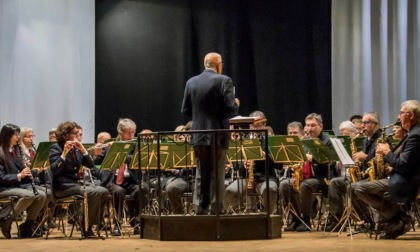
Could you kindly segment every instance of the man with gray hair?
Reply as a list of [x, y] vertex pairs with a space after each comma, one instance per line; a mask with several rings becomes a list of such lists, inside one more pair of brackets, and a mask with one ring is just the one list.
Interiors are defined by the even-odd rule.
[[[408, 135], [391, 151], [391, 146], [387, 143], [378, 143], [376, 149], [377, 155], [383, 155], [383, 161], [391, 166], [391, 175], [388, 181], [378, 180], [366, 183], [365, 187], [361, 186], [356, 188], [355, 192], [361, 200], [379, 212], [380, 218], [380, 222], [376, 231], [381, 234], [380, 239], [393, 239], [407, 232], [411, 227], [411, 219], [408, 213], [414, 200], [416, 199], [420, 184], [420, 127], [419, 123], [420, 115], [420, 102], [416, 100], [409, 100], [402, 103], [398, 118], [400, 120], [402, 128], [408, 131]], [[384, 194], [389, 191], [389, 197], [383, 197]]]

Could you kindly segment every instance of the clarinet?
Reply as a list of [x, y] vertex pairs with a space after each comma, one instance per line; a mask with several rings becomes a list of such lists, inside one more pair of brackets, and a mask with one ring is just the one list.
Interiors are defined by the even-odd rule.
[[[23, 153], [22, 149], [20, 145], [21, 144], [17, 144], [19, 151], [20, 154], [22, 159], [22, 164], [24, 169], [27, 168], [26, 163], [25, 161], [27, 160]], [[35, 185], [34, 180], [34, 178], [31, 173], [30, 177], [32, 190], [33, 190], [34, 195], [38, 195], [39, 193], [36, 188]]]

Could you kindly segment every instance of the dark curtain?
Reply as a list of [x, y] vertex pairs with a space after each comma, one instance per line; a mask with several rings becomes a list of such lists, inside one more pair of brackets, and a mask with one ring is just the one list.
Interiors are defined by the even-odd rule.
[[215, 0], [211, 1], [197, 0], [162, 0], [104, 1], [96, 0], [96, 88], [95, 131], [108, 131], [115, 136], [118, 118], [127, 117], [132, 119], [137, 123], [138, 131], [146, 128], [155, 131], [173, 131], [177, 125], [184, 124], [189, 120], [180, 113], [180, 109], [185, 83], [191, 77], [203, 72], [203, 58], [206, 53], [214, 51], [222, 55], [224, 64], [223, 73], [231, 77], [236, 87], [236, 95], [241, 101], [240, 114], [244, 116], [255, 110], [261, 110], [267, 115], [269, 125], [273, 127], [276, 134], [285, 134], [287, 123], [291, 121], [304, 121], [305, 116], [312, 112], [322, 113], [325, 129], [331, 128], [331, 1], [266, 0], [262, 1], [248, 0]]

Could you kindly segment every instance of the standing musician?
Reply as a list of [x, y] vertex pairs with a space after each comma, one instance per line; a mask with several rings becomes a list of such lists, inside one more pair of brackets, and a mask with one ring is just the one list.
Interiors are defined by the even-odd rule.
[[[50, 165], [53, 176], [53, 185], [55, 197], [65, 197], [73, 195], [77, 195], [84, 196], [84, 187], [80, 180], [80, 175], [84, 177], [84, 172], [80, 173], [80, 168], [82, 165], [90, 169], [93, 175], [97, 173], [93, 161], [87, 151], [77, 138], [78, 130], [77, 123], [66, 121], [59, 125], [56, 132], [57, 138], [57, 143], [53, 144], [50, 150], [49, 157]], [[82, 222], [83, 230], [88, 231], [83, 235], [86, 237], [93, 236], [92, 226], [101, 224], [101, 218], [103, 215], [103, 211], [108, 199], [108, 189], [90, 183], [86, 188], [88, 200], [88, 214], [88, 227], [85, 227], [85, 221]]]
[[[36, 175], [36, 171], [31, 171], [24, 162], [18, 147], [20, 129], [18, 126], [11, 124], [5, 124], [2, 128], [0, 134], [0, 197], [4, 197], [15, 196], [19, 198], [15, 206], [14, 212], [16, 216], [21, 215], [25, 209], [27, 212], [27, 217], [24, 223], [19, 225], [19, 234], [21, 238], [39, 237], [41, 235], [37, 234], [33, 235], [35, 220], [41, 211], [45, 204], [46, 198], [45, 192], [39, 187], [34, 185], [30, 178]], [[10, 216], [0, 221], [0, 225], [3, 234], [7, 239], [11, 239], [11, 225], [13, 220], [11, 216]]]
[[[265, 172], [265, 160], [255, 160], [257, 161], [246, 160], [245, 165], [239, 168], [239, 175], [240, 177], [235, 180], [226, 188], [224, 196], [224, 203], [227, 210], [231, 207], [236, 210], [239, 206], [239, 197], [242, 197], [241, 202], [245, 202], [246, 198], [245, 199], [246, 194], [244, 193], [246, 189], [254, 191], [264, 199], [264, 206], [268, 205], [266, 197], [267, 191], [267, 186]], [[269, 172], [269, 183], [268, 192], [270, 204], [270, 209], [264, 209], [270, 212], [270, 214], [275, 213], [277, 208], [277, 196], [278, 180], [274, 169], [281, 169], [283, 166], [275, 164], [273, 160], [270, 157], [267, 161]], [[263, 112], [259, 111], [255, 111], [250, 114], [250, 117], [258, 116], [259, 117], [254, 124], [250, 124], [250, 129], [255, 130], [266, 129], [266, 122], [267, 120]], [[253, 180], [249, 181], [246, 179], [245, 170], [248, 170], [252, 168], [253, 176]], [[263, 145], [265, 141], [260, 136], [253, 132], [247, 137], [251, 138], [260, 137], [264, 151], [266, 151]]]
[[[305, 154], [309, 162], [305, 163], [303, 172], [304, 178], [299, 187], [299, 193], [300, 201], [291, 199], [291, 203], [298, 215], [301, 215], [303, 222], [299, 220], [296, 216], [292, 217], [292, 221], [285, 229], [285, 231], [296, 231], [300, 232], [311, 231], [310, 215], [312, 203], [312, 194], [320, 190], [327, 194], [327, 188], [326, 179], [329, 179], [330, 171], [334, 168], [327, 164], [321, 164], [316, 161], [310, 153]], [[334, 151], [330, 140], [327, 134], [322, 132], [323, 127], [323, 123], [321, 115], [316, 113], [310, 113], [305, 119], [305, 132], [307, 137], [320, 139], [323, 143], [333, 151]], [[280, 192], [284, 198], [291, 193], [293, 189], [293, 184], [284, 182], [280, 185]]]
[[[380, 121], [378, 114], [374, 112], [366, 112], [362, 118], [363, 131], [367, 137], [363, 141], [363, 150], [352, 154], [352, 157], [355, 162], [361, 162], [360, 170], [364, 175], [369, 166], [368, 161], [375, 157], [376, 143], [379, 137], [381, 136]], [[325, 231], [333, 231], [335, 226], [338, 231], [341, 227], [337, 225], [342, 216], [344, 209], [344, 199], [349, 187], [350, 181], [348, 177], [344, 176], [340, 176], [332, 180], [329, 187], [329, 200], [330, 216], [328, 217]], [[362, 180], [352, 183], [351, 188], [351, 203], [358, 216], [363, 219], [368, 223], [372, 223], [368, 207], [364, 203], [360, 201], [354, 193], [355, 190], [358, 186], [367, 182], [367, 175]]]
[[[360, 199], [378, 211], [380, 216], [380, 224], [377, 228], [381, 239], [393, 239], [407, 232], [411, 226], [411, 217], [406, 213], [410, 210], [412, 202], [416, 199], [420, 184], [420, 127], [419, 123], [420, 117], [420, 102], [416, 100], [407, 100], [401, 104], [401, 109], [398, 118], [401, 123], [401, 127], [408, 132], [406, 137], [404, 137], [392, 151], [389, 143], [379, 143], [376, 149], [377, 153], [383, 155], [384, 162], [390, 165], [391, 175], [389, 180], [383, 179], [367, 183], [362, 187], [356, 188], [356, 193]], [[404, 132], [398, 133], [394, 131], [394, 137], [403, 137]], [[383, 197], [384, 194], [389, 191], [389, 197]]]

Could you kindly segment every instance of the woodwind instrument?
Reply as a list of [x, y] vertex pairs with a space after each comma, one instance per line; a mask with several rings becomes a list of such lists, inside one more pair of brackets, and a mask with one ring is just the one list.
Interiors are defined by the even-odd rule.
[[[348, 167], [349, 174], [353, 183], [358, 181], [362, 180], [362, 173], [360, 169], [361, 163], [358, 161], [356, 161], [354, 166], [349, 168]], [[360, 136], [361, 132], [354, 137], [349, 140], [351, 141], [350, 144], [351, 153], [353, 156], [356, 152], [357, 154], [357, 148], [355, 143], [355, 139]]]
[[[27, 159], [24, 155], [22, 150], [22, 146], [21, 148], [20, 144], [17, 144], [19, 152], [21, 156], [22, 160], [23, 169], [27, 168], [27, 166], [26, 164], [28, 160]], [[31, 185], [34, 195], [38, 195], [39, 193], [36, 188], [35, 185], [34, 178], [31, 173], [30, 177]]]
[[86, 187], [86, 179], [84, 175], [84, 169], [85, 169], [82, 165], [83, 173], [83, 181], [84, 197], [83, 199], [84, 213], [85, 233], [86, 235], [88, 230], [89, 225], [88, 212], [88, 197]]
[[301, 164], [295, 164], [290, 168], [295, 172], [292, 174], [292, 178], [294, 178], [293, 184], [293, 188], [295, 192], [299, 192], [300, 190], [300, 184], [304, 177], [303, 174], [303, 165]]
[[248, 167], [248, 177], [247, 184], [246, 188], [249, 190], [253, 189], [254, 173], [253, 175], [254, 164], [255, 164], [253, 160], [250, 160], [251, 163], [250, 164]]

